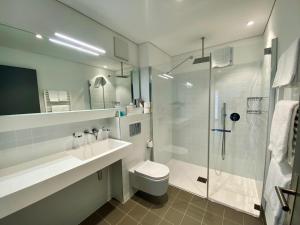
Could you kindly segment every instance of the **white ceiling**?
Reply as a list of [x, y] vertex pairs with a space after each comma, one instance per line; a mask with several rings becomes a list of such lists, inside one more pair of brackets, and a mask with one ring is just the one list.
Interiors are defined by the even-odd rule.
[[[201, 48], [201, 36], [207, 37], [206, 44], [207, 47], [262, 34], [271, 11], [274, 0], [90, 0], [86, 1], [78, 0], [58, 0], [75, 9], [125, 36], [137, 43], [151, 42], [172, 56]], [[254, 25], [250, 27], [246, 26], [247, 22], [251, 20], [255, 21]]]

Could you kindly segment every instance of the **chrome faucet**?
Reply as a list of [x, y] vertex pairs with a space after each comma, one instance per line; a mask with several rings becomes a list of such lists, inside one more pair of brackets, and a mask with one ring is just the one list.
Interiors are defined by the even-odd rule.
[[85, 129], [84, 132], [84, 134], [90, 134], [95, 136], [96, 140], [98, 139], [98, 134], [99, 130], [96, 128], [94, 128], [90, 131], [89, 129]]

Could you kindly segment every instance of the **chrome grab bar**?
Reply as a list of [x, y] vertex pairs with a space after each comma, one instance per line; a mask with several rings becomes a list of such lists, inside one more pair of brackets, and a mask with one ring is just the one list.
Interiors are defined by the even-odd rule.
[[278, 186], [275, 186], [275, 189], [281, 205], [283, 211], [290, 211], [290, 208], [287, 202], [287, 200], [284, 195], [284, 194], [293, 195], [299, 195], [300, 193], [297, 193], [296, 191], [288, 189], [282, 188]]

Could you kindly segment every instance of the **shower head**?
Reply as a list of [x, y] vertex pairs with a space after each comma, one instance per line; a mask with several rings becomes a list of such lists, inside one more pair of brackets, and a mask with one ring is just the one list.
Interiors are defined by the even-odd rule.
[[124, 75], [123, 61], [122, 63], [121, 61], [121, 75], [117, 75], [116, 78], [127, 78], [130, 76], [128, 75]]
[[128, 78], [130, 76], [126, 75], [118, 75], [114, 77], [118, 78]]
[[196, 64], [208, 62], [210, 61], [210, 57], [205, 57], [204, 54], [204, 47], [205, 37], [203, 37], [201, 38], [202, 42], [202, 56], [199, 58], [195, 58], [195, 61], [194, 59], [193, 64]]
[[104, 77], [97, 77], [95, 80], [94, 84], [94, 88], [99, 88], [101, 85], [102, 87], [106, 85], [107, 82]]
[[210, 61], [210, 57], [208, 55], [207, 57], [203, 57], [197, 58], [193, 61], [193, 64], [197, 64], [209, 62]]

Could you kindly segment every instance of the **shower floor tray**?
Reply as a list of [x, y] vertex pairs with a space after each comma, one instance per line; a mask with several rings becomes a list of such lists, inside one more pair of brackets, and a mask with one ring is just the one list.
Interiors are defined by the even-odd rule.
[[[254, 209], [254, 204], [261, 204], [257, 191], [256, 183], [254, 179], [247, 178], [223, 172], [217, 174], [214, 169], [210, 169], [209, 192], [209, 199], [248, 214], [258, 217], [260, 213], [258, 210]], [[172, 185], [189, 192], [202, 197], [207, 197], [207, 183], [198, 182], [197, 180], [199, 176], [207, 178], [207, 168], [178, 160], [172, 159], [166, 164], [169, 167], [170, 171], [169, 183]]]

